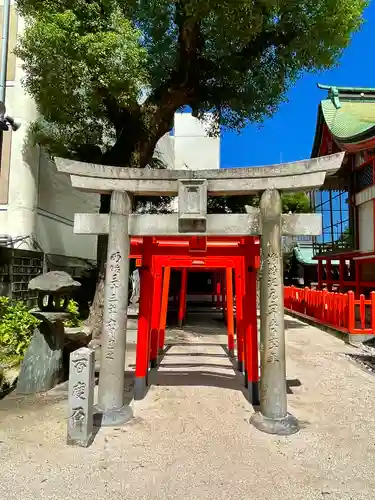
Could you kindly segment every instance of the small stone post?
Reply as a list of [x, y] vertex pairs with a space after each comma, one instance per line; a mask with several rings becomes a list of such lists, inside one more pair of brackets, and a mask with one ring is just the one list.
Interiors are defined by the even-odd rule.
[[94, 389], [95, 385], [95, 354], [92, 349], [84, 347], [72, 352], [70, 356], [69, 381], [69, 389], [68, 402], [69, 408], [68, 421], [67, 444], [88, 447], [92, 442], [94, 433], [93, 432], [94, 425], [93, 420]]
[[282, 207], [280, 194], [276, 189], [265, 190], [261, 198], [260, 208], [262, 232], [261, 241], [261, 277], [260, 288], [261, 370], [260, 393], [260, 412], [252, 416], [251, 423], [260, 430], [270, 434], [287, 435], [295, 433], [299, 430], [298, 420], [287, 412], [285, 342], [283, 290], [282, 255], [281, 237], [282, 233]]
[[109, 231], [105, 286], [103, 328], [99, 382], [99, 389], [97, 410], [101, 413], [101, 425], [119, 425], [131, 419], [133, 415], [129, 405], [124, 405], [124, 383], [128, 297], [129, 261], [130, 241], [128, 223], [131, 210], [131, 199], [127, 193], [114, 191], [111, 196], [111, 204], [109, 220]]

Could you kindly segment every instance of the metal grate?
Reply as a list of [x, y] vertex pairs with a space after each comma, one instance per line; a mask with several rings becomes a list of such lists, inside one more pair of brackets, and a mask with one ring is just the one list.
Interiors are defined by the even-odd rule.
[[369, 186], [373, 185], [373, 167], [372, 163], [370, 163], [359, 169], [355, 172], [356, 192], [360, 191], [364, 189]]
[[18, 257], [14, 256], [12, 270], [13, 277], [12, 282], [12, 299], [17, 300], [21, 300], [27, 304], [30, 307], [34, 306], [37, 302], [37, 292], [28, 290], [28, 285], [29, 281], [43, 272], [43, 255], [38, 255], [36, 256], [24, 256]]

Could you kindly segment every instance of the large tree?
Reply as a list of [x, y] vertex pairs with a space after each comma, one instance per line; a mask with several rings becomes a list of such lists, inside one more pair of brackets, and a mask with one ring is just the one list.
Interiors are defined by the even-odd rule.
[[[33, 127], [36, 140], [53, 154], [117, 166], [143, 167], [151, 162], [157, 141], [172, 128], [174, 113], [183, 106], [189, 105], [197, 117], [207, 110], [213, 112], [221, 126], [239, 130], [248, 122], [259, 122], [274, 113], [289, 88], [304, 71], [324, 70], [335, 64], [342, 50], [350, 41], [351, 34], [360, 27], [366, 0], [17, 0], [18, 9], [27, 20], [27, 28], [18, 46], [18, 55], [23, 59], [26, 72], [24, 87], [35, 99], [42, 118]], [[101, 211], [108, 210], [108, 199], [102, 197]]]
[[152, 158], [156, 142], [172, 128], [174, 112], [183, 106], [190, 105], [197, 115], [207, 110], [215, 112], [221, 125], [238, 130], [248, 122], [259, 122], [274, 112], [288, 89], [303, 71], [323, 70], [332, 66], [349, 42], [352, 33], [359, 28], [366, 0], [17, 0], [18, 9], [27, 21], [27, 29], [19, 44], [18, 54], [24, 60], [26, 72], [25, 88], [33, 96], [44, 119], [38, 126], [38, 140], [54, 153], [121, 166], [145, 166]]

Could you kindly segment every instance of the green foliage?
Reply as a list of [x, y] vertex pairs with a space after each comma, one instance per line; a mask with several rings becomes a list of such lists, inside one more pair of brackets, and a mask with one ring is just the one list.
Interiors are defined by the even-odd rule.
[[[208, 213], [244, 213], [246, 204], [255, 207], [259, 207], [260, 198], [257, 194], [252, 196], [222, 197], [208, 198]], [[282, 209], [283, 213], [308, 213], [311, 211], [310, 200], [306, 194], [302, 192], [296, 193], [284, 193], [281, 195], [282, 201]]]
[[239, 131], [248, 121], [258, 123], [274, 113], [289, 88], [304, 71], [324, 70], [333, 66], [344, 48], [349, 44], [352, 33], [359, 29], [366, 0], [178, 0], [17, 0], [17, 6], [27, 21], [27, 28], [18, 46], [17, 53], [25, 62], [26, 77], [24, 83], [28, 92], [35, 98], [43, 119], [34, 125], [35, 138], [47, 147], [52, 154], [63, 154], [89, 161], [95, 160], [120, 165], [144, 166], [151, 160], [156, 141], [171, 128], [174, 112], [184, 105], [190, 105], [198, 116], [205, 111], [214, 111], [221, 125]]
[[70, 316], [69, 317], [63, 324], [67, 327], [72, 327], [72, 328], [80, 326], [82, 322], [80, 315], [78, 303], [72, 299], [68, 302], [67, 311], [68, 311]]
[[0, 297], [0, 347], [9, 355], [21, 356], [25, 353], [30, 341], [34, 330], [38, 325], [41, 322], [31, 314], [25, 304], [21, 302], [17, 302], [11, 303], [7, 297]]
[[309, 213], [311, 210], [311, 205], [309, 197], [303, 192], [299, 192], [297, 193], [286, 193], [282, 194], [282, 199], [283, 213], [290, 213], [288, 212], [297, 213]]
[[353, 248], [354, 244], [354, 237], [353, 232], [350, 227], [346, 227], [339, 238], [336, 242], [335, 246], [339, 248]]

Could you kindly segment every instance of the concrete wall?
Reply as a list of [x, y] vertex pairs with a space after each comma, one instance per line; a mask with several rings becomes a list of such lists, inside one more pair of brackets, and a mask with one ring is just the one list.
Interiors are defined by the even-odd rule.
[[211, 125], [212, 127], [212, 116], [207, 114], [203, 122], [198, 120], [188, 113], [176, 113], [174, 126], [175, 160], [175, 169], [216, 169], [220, 168], [220, 137], [209, 137], [208, 132]]
[[175, 152], [174, 148], [175, 144], [174, 141], [174, 137], [168, 133], [163, 136], [158, 142], [155, 149], [154, 156], [160, 160], [165, 164], [168, 169], [173, 169], [175, 164]]
[[[22, 123], [18, 131], [7, 133], [7, 158], [2, 157], [0, 184], [2, 197], [0, 201], [0, 234], [10, 236], [16, 240], [16, 248], [33, 249], [41, 249], [45, 252], [92, 260], [96, 260], [96, 236], [80, 236], [73, 233], [74, 212], [96, 212], [99, 206], [99, 195], [82, 193], [72, 187], [68, 176], [57, 172], [55, 166], [38, 147], [32, 145], [28, 132], [30, 123], [37, 118], [37, 111], [34, 101], [24, 92], [21, 82], [24, 75], [22, 68], [22, 61], [9, 54], [8, 78], [6, 96], [7, 113]], [[14, 40], [14, 28], [21, 34], [24, 29], [24, 21], [19, 17], [11, 26], [11, 39]], [[3, 176], [6, 170], [7, 176]]]
[[[15, 67], [14, 82], [8, 82], [6, 93], [6, 105], [8, 114], [19, 120], [22, 124], [17, 132], [11, 132], [11, 142], [9, 164], [9, 177], [7, 202], [7, 226], [0, 232], [9, 234], [13, 238], [25, 238], [17, 247], [28, 249], [33, 249], [32, 239], [25, 239], [35, 234], [37, 195], [37, 184], [39, 165], [39, 153], [38, 148], [32, 147], [29, 140], [28, 131], [29, 125], [37, 116], [36, 106], [32, 99], [23, 91], [21, 83], [24, 73], [21, 66], [22, 62], [17, 57]], [[18, 17], [18, 34], [24, 30], [24, 21]]]
[[43, 249], [49, 253], [66, 255], [88, 259], [96, 259], [96, 247], [97, 237], [77, 235], [73, 233], [73, 226], [74, 214], [82, 212], [88, 213], [99, 212], [99, 195], [84, 193], [72, 188], [68, 175], [57, 172], [55, 164], [48, 159], [45, 155], [41, 155], [38, 184], [38, 199], [36, 219], [36, 237]]
[[155, 149], [155, 156], [164, 162], [168, 169], [216, 169], [220, 168], [220, 136], [214, 137], [209, 137], [208, 133], [213, 124], [212, 119], [212, 115], [206, 114], [205, 119], [201, 121], [194, 117], [189, 113], [176, 113], [174, 120], [174, 136], [169, 133], [160, 139]]

